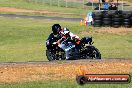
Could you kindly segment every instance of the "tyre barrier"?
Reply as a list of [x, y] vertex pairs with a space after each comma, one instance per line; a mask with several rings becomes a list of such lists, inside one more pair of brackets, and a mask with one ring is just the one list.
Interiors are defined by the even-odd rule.
[[121, 25], [122, 27], [122, 21], [123, 23], [122, 19], [122, 15], [120, 14], [115, 14], [114, 16], [113, 14], [112, 21], [112, 26], [116, 28], [120, 27]]
[[128, 28], [132, 27], [132, 11], [102, 11], [98, 12], [93, 12], [93, 16], [92, 14], [93, 20], [93, 26], [98, 27], [104, 26], [105, 27], [109, 27], [109, 26], [117, 28], [123, 26]]
[[131, 28], [132, 26], [132, 15], [130, 19], [131, 19], [130, 23], [131, 21]]
[[123, 17], [124, 18], [123, 21], [124, 26], [128, 28], [131, 27], [132, 23], [131, 25], [131, 14], [124, 14]]
[[112, 22], [112, 15], [107, 13], [104, 13], [103, 16], [102, 21], [103, 19], [103, 26], [111, 26]]
[[93, 14], [93, 21], [95, 22], [92, 24], [96, 27], [101, 27], [102, 25], [102, 13], [98, 12], [99, 13]]

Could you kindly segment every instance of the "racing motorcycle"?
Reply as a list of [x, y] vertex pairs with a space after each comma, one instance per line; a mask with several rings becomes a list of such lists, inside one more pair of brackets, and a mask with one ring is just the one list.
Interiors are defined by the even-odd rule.
[[70, 39], [66, 39], [62, 41], [59, 45], [57, 43], [56, 45], [56, 40], [53, 40], [51, 44], [46, 45], [47, 48], [46, 53], [47, 58], [49, 61], [58, 60], [67, 60], [66, 58], [67, 54], [69, 58], [68, 60], [72, 60], [85, 59], [101, 59], [101, 55], [98, 49], [93, 46], [92, 43], [93, 45], [92, 37], [85, 37], [83, 38], [82, 38], [79, 45], [76, 45], [75, 42], [71, 41]]

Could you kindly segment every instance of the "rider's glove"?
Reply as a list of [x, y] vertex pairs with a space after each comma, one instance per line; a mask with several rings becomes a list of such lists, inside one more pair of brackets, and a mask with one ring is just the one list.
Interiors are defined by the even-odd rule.
[[58, 44], [56, 43], [58, 42], [53, 42], [54, 45]]
[[46, 42], [46, 45], [49, 45], [50, 44], [48, 39]]

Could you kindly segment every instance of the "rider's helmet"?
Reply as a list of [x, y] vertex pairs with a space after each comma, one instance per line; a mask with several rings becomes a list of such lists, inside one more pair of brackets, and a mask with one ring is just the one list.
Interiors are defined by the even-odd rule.
[[52, 27], [52, 31], [54, 35], [55, 33], [55, 35], [59, 33], [61, 30], [61, 26], [58, 24], [54, 24]]

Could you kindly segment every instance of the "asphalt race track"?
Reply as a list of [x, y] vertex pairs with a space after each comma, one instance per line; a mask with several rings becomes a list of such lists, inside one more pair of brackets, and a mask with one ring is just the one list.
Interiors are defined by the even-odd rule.
[[49, 61], [35, 61], [21, 62], [0, 62], [0, 66], [3, 65], [15, 65], [20, 64], [25, 65], [23, 64], [27, 65], [25, 64], [32, 64], [30, 65], [35, 64], [57, 64], [58, 62], [67, 63], [71, 63], [75, 64], [73, 63], [84, 62], [96, 62], [94, 63], [99, 62], [107, 62], [105, 63], [109, 62], [113, 62], [117, 61], [115, 62], [126, 61], [132, 61], [132, 58], [109, 58], [105, 59], [89, 59], [75, 60], [63, 60]]
[[69, 18], [57, 17], [53, 17], [39, 16], [31, 16], [23, 15], [9, 14], [0, 14], [0, 17], [7, 17], [20, 18], [33, 19], [37, 19], [41, 20], [41, 19], [54, 20], [60, 20], [73, 21], [80, 21], [82, 19], [80, 18]]

